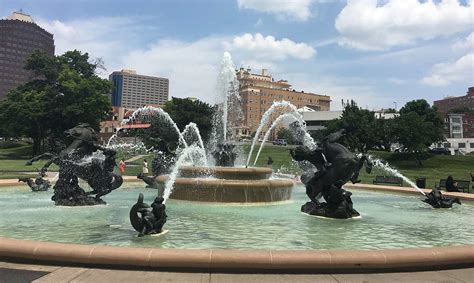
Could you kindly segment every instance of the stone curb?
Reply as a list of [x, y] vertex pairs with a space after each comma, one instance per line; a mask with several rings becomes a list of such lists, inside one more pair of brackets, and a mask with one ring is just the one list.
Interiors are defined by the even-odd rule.
[[362, 251], [355, 250], [339, 251], [271, 251], [267, 250], [255, 251], [233, 250], [194, 250], [147, 248], [132, 248], [105, 246], [97, 246], [44, 242], [6, 238], [0, 238], [0, 257], [38, 262], [50, 262], [86, 265], [118, 266], [187, 269], [196, 269], [217, 270], [221, 269], [238, 271], [243, 270], [263, 271], [268, 270], [287, 270], [314, 271], [318, 270], [353, 271], [371, 270], [376, 271], [388, 271], [396, 269], [444, 269], [455, 266], [474, 266], [474, 245], [405, 249]]
[[[392, 186], [376, 185], [359, 183], [357, 184], [351, 184], [349, 183], [344, 185], [345, 188], [350, 189], [359, 189], [375, 191], [386, 192], [402, 193], [413, 194], [421, 195], [416, 189], [408, 187], [398, 187]], [[449, 197], [456, 197], [462, 200], [470, 201], [474, 201], [474, 194], [458, 192], [450, 192], [442, 191], [442, 195]], [[425, 193], [429, 193], [432, 189], [422, 189]]]

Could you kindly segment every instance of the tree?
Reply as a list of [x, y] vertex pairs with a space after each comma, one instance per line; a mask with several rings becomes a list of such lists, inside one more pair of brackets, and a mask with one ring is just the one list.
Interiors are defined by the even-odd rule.
[[375, 129], [374, 133], [375, 147], [387, 151], [391, 151], [391, 145], [396, 141], [395, 130], [396, 124], [394, 119], [385, 119], [381, 118], [374, 121], [374, 129]]
[[[184, 130], [185, 126], [192, 122], [196, 124], [199, 129], [202, 138], [204, 142], [207, 142], [210, 138], [212, 130], [212, 119], [215, 109], [208, 104], [198, 100], [185, 99], [173, 97], [171, 101], [169, 101], [164, 105], [163, 110], [167, 112], [177, 125], [180, 131]], [[178, 136], [175, 130], [160, 116], [155, 116], [152, 120], [150, 129], [141, 131], [140, 135], [147, 146], [155, 146], [164, 151], [164, 148], [159, 148], [166, 145], [172, 148], [178, 143]]]
[[359, 107], [357, 105], [353, 100], [350, 103], [346, 104], [341, 117], [327, 123], [327, 127], [325, 131], [325, 135], [337, 131], [341, 129], [345, 129], [345, 134], [339, 142], [354, 150], [361, 152], [365, 152], [376, 147], [377, 143], [375, 125], [376, 119], [373, 112]]
[[395, 131], [397, 140], [403, 148], [405, 152], [413, 153], [418, 164], [421, 166], [421, 155], [433, 143], [444, 140], [443, 131], [443, 119], [433, 106], [432, 108], [425, 99], [409, 101], [404, 107], [400, 109], [400, 116], [395, 119], [396, 125], [396, 129]]
[[102, 79], [95, 74], [96, 65], [89, 62], [89, 54], [74, 50], [59, 56], [49, 56], [45, 53], [35, 52], [28, 58], [25, 69], [32, 71], [35, 75], [34, 79], [20, 86], [8, 94], [6, 99], [0, 105], [0, 123], [4, 131], [11, 135], [24, 135], [33, 139], [33, 154], [39, 153], [44, 146], [46, 137], [64, 139], [64, 131], [75, 126], [79, 123], [87, 123], [97, 130], [101, 121], [106, 118], [111, 107], [109, 100], [105, 94], [110, 93], [111, 85], [107, 80]]
[[277, 139], [285, 139], [290, 144], [294, 144], [295, 140], [294, 139], [293, 133], [289, 129], [282, 127], [278, 130], [277, 135]]

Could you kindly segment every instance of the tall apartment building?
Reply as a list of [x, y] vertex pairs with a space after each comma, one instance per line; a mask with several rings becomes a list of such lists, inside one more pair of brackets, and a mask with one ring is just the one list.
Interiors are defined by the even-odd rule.
[[[434, 105], [437, 106], [438, 110], [443, 116], [445, 120], [445, 134], [447, 138], [474, 138], [474, 87], [469, 87], [466, 96], [450, 97], [440, 100], [434, 101]], [[468, 111], [460, 114], [456, 109], [461, 110], [463, 109]]]
[[134, 70], [120, 70], [112, 73], [109, 78], [113, 86], [111, 98], [112, 102], [112, 106], [119, 107], [124, 107], [128, 109], [136, 109], [146, 105], [158, 105], [160, 106], [164, 104], [168, 101], [169, 93], [169, 79], [151, 76], [139, 75]]
[[261, 74], [253, 74], [250, 69], [240, 68], [237, 72], [237, 78], [240, 83], [240, 94], [242, 101], [242, 110], [244, 118], [243, 125], [249, 133], [255, 132], [259, 124], [264, 113], [270, 108], [274, 101], [279, 101], [283, 100], [293, 103], [297, 108], [308, 107], [320, 111], [330, 111], [330, 97], [328, 96], [294, 90], [287, 80], [281, 80], [275, 81], [266, 69], [262, 69]]
[[21, 12], [13, 12], [9, 17], [0, 20], [0, 100], [4, 98], [9, 91], [30, 80], [34, 77], [32, 73], [24, 69], [27, 58], [36, 50], [42, 51], [52, 56], [54, 55], [55, 48], [53, 35], [34, 23], [32, 17], [20, 11]]

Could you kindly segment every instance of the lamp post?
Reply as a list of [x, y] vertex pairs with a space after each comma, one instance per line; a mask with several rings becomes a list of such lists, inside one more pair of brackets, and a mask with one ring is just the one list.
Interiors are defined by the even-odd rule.
[[397, 109], [397, 102], [396, 101], [392, 102], [394, 103], [395, 109], [396, 111]]

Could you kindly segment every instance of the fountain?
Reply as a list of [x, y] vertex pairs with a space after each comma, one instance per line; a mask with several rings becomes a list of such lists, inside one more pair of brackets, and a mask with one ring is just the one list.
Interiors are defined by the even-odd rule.
[[[223, 59], [216, 89], [218, 110], [213, 120], [214, 122], [211, 140], [207, 149], [210, 154], [209, 159], [214, 160], [214, 166], [209, 166], [206, 150], [197, 127], [193, 122], [187, 125], [181, 133], [176, 125], [165, 111], [148, 107], [137, 110], [126, 123], [138, 119], [140, 115], [154, 113], [166, 118], [175, 129], [184, 148], [177, 153], [175, 165], [168, 175], [163, 175], [150, 177], [139, 175], [139, 178], [146, 182], [149, 186], [158, 188], [158, 194], [163, 195], [165, 203], [168, 198], [182, 200], [212, 202], [260, 203], [284, 201], [290, 198], [293, 185], [293, 181], [286, 179], [272, 179], [272, 168], [241, 167], [236, 164], [239, 149], [232, 141], [232, 133], [228, 130], [241, 119], [240, 98], [238, 90], [238, 82], [230, 55], [226, 52]], [[296, 107], [287, 102], [283, 101], [276, 104], [261, 122], [260, 132], [270, 116], [275, 110], [285, 108], [290, 109], [290, 115], [297, 121], [302, 121], [301, 115], [296, 111]], [[190, 136], [195, 137], [196, 142], [191, 144], [186, 140]]]
[[[347, 153], [340, 160], [329, 150], [337, 144], [337, 137], [328, 137], [318, 148], [305, 132], [303, 146], [293, 152], [294, 159], [312, 161], [318, 170], [302, 176], [310, 199], [316, 199], [320, 191], [328, 204], [303, 205], [304, 212], [327, 217], [344, 218], [357, 216], [358, 212], [352, 208], [352, 198], [365, 217], [357, 221], [336, 221], [310, 218], [295, 212], [307, 198], [301, 184], [292, 193], [293, 181], [271, 178], [271, 168], [244, 168], [250, 163], [251, 153], [246, 163], [225, 154], [225, 142], [219, 149], [218, 142], [231, 141], [227, 128], [214, 136], [223, 136], [206, 151], [203, 142], [189, 143], [190, 136], [199, 137], [198, 129], [191, 125], [180, 136], [181, 149], [177, 152], [175, 166], [166, 170], [169, 175], [156, 177], [150, 181], [162, 184], [161, 197], [154, 192], [130, 182], [107, 197], [108, 205], [83, 209], [55, 206], [50, 201], [51, 192], [33, 193], [18, 187], [8, 187], [0, 190], [0, 205], [2, 212], [0, 219], [0, 256], [9, 259], [79, 265], [137, 266], [148, 268], [173, 269], [183, 268], [221, 271], [225, 269], [260, 271], [303, 271], [308, 272], [333, 270], [348, 271], [374, 270], [391, 271], [401, 269], [418, 270], [471, 266], [474, 236], [470, 228], [474, 206], [466, 205], [450, 210], [433, 211], [420, 203], [417, 197], [401, 195], [377, 186], [377, 192], [362, 189], [353, 195], [343, 189], [340, 180], [358, 182], [357, 174], [365, 158]], [[100, 196], [120, 186], [121, 178], [113, 174], [109, 167], [114, 163], [115, 150], [96, 145], [94, 134], [85, 125], [69, 131], [75, 138], [66, 151], [56, 155], [43, 155], [61, 167], [52, 198], [59, 204], [69, 205], [95, 203]], [[227, 205], [177, 201], [171, 202], [167, 209], [173, 220], [166, 223], [165, 202], [169, 199], [212, 202], [264, 203], [292, 199], [277, 205]], [[275, 103], [290, 111], [277, 118], [270, 127], [271, 130], [283, 121], [296, 121], [304, 131], [304, 125], [291, 105], [281, 102]], [[137, 240], [129, 222], [140, 235], [165, 233], [164, 224], [173, 232], [161, 238], [145, 237]], [[96, 197], [88, 196], [78, 184], [78, 179], [83, 177], [90, 184]], [[234, 167], [209, 166], [213, 159], [221, 160], [224, 165], [234, 161]], [[342, 163], [356, 160], [353, 170], [341, 169]], [[270, 118], [272, 111], [258, 128], [262, 131]], [[130, 205], [138, 194], [138, 201], [129, 212]], [[143, 202], [144, 198], [155, 200], [150, 206]], [[463, 199], [474, 200], [471, 196], [459, 194]], [[374, 160], [374, 166], [389, 168]], [[159, 110], [150, 110], [157, 114], [167, 116]], [[238, 154], [237, 147], [230, 146], [231, 151]], [[106, 190], [98, 192], [101, 184], [106, 186]], [[256, 144], [257, 135], [252, 144], [252, 151]], [[118, 149], [126, 147], [110, 143]], [[257, 153], [256, 162], [264, 145]], [[86, 171], [94, 173], [87, 178]], [[71, 189], [80, 193], [76, 197]], [[434, 200], [439, 196], [426, 196]], [[158, 164], [158, 171], [165, 169]], [[102, 151], [103, 155], [92, 153]]]

